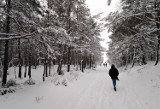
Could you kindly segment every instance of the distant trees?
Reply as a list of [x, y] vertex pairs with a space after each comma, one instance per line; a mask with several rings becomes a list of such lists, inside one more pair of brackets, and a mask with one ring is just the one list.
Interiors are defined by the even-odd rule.
[[132, 63], [132, 67], [136, 63], [138, 63], [142, 65], [147, 63], [148, 60], [155, 60], [155, 66], [158, 62], [159, 58], [159, 16], [160, 7], [159, 6], [160, 2], [151, 0], [123, 0], [122, 8], [122, 12], [118, 12], [110, 13], [110, 14], [106, 19], [109, 23], [106, 24], [109, 29], [112, 33], [110, 36], [111, 41], [109, 45], [108, 55], [109, 57], [109, 62], [111, 63], [115, 63], [120, 66], [124, 65], [127, 67], [128, 63]]
[[[70, 71], [70, 65], [74, 65], [81, 68], [82, 72], [86, 66], [92, 67], [95, 62], [101, 60], [101, 51], [102, 49], [99, 42], [100, 41], [99, 34], [100, 36], [101, 27], [94, 19], [90, 14], [89, 10], [85, 4], [83, 0], [36, 0], [2, 0], [0, 3], [0, 56], [0, 66], [2, 61], [3, 70], [2, 85], [5, 85], [7, 81], [7, 73], [8, 67], [13, 66], [19, 66], [19, 72], [18, 77], [22, 79], [22, 76], [27, 77], [27, 73], [30, 79], [32, 76], [31, 70], [31, 66], [35, 67], [40, 64], [44, 64], [44, 71], [43, 78], [44, 82], [46, 77], [51, 75], [51, 64], [58, 64], [59, 66], [57, 72], [60, 76], [62, 73], [62, 64], [68, 65], [68, 71]], [[24, 75], [22, 75], [22, 65], [25, 69]]]

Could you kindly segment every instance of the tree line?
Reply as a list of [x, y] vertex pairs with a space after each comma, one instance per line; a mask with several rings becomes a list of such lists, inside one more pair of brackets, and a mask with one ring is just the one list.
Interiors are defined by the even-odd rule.
[[[102, 29], [99, 23], [95, 22], [98, 16], [91, 16], [90, 12], [88, 8], [85, 3], [85, 0], [1, 0], [0, 3], [0, 74], [2, 77], [2, 86], [5, 86], [7, 82], [7, 71], [9, 67], [14, 66], [18, 66], [19, 68], [18, 77], [20, 78], [29, 76], [30, 79], [32, 77], [31, 68], [33, 66], [36, 68], [37, 65], [44, 64], [44, 69], [43, 80], [45, 80], [45, 77], [50, 76], [51, 65], [58, 64], [57, 72], [60, 76], [62, 73], [62, 65], [67, 65], [67, 71], [70, 72], [70, 65], [79, 66], [82, 71], [88, 66], [90, 68], [97, 62], [102, 60], [101, 54], [102, 48], [99, 43], [101, 40], [99, 36]], [[24, 75], [22, 75], [22, 65], [25, 69]]]
[[155, 61], [155, 65], [157, 65], [159, 61], [159, 57], [160, 37], [160, 2], [157, 0], [122, 0], [121, 5], [122, 7], [122, 11], [113, 12], [109, 14], [106, 18], [107, 23], [106, 24], [107, 29], [108, 28], [109, 32], [113, 32], [112, 33], [109, 37], [111, 40], [107, 54], [109, 58], [109, 62], [117, 64], [119, 66], [126, 66], [126, 68], [128, 64], [132, 64], [132, 68], [137, 62], [140, 66], [141, 65], [147, 64], [148, 61]]

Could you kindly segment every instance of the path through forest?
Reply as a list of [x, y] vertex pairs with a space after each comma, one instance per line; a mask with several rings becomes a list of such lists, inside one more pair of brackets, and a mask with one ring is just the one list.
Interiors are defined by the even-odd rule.
[[123, 77], [123, 73], [122, 76], [120, 73], [120, 78], [123, 80], [118, 81], [117, 88], [117, 92], [114, 92], [112, 87], [112, 83], [110, 78], [108, 75], [108, 69], [107, 69], [100, 67], [99, 67], [96, 72], [97, 73], [90, 73], [89, 75], [93, 77], [92, 82], [93, 83], [88, 84], [88, 87], [84, 89], [84, 91], [80, 97], [74, 108], [71, 109], [150, 109], [147, 105], [145, 101], [138, 96], [137, 93], [139, 93], [138, 90], [136, 90], [130, 86], [133, 86], [133, 84], [132, 84], [129, 86], [129, 84], [127, 84], [127, 78]]
[[28, 86], [23, 89], [16, 91], [14, 94], [2, 96], [2, 98], [0, 101], [0, 106], [4, 109], [59, 109], [155, 109], [158, 105], [156, 99], [151, 104], [149, 99], [151, 99], [146, 96], [149, 92], [146, 91], [147, 85], [146, 87], [145, 82], [139, 83], [138, 79], [134, 79], [136, 78], [135, 76], [124, 73], [121, 72], [119, 77], [120, 79], [117, 84], [117, 92], [114, 91], [112, 87], [112, 83], [110, 78], [108, 75], [108, 71], [109, 69], [103, 67], [99, 67], [95, 70], [89, 71], [84, 74], [76, 81], [75, 81], [66, 87], [64, 86], [56, 86], [51, 83], [51, 82], [33, 86]]

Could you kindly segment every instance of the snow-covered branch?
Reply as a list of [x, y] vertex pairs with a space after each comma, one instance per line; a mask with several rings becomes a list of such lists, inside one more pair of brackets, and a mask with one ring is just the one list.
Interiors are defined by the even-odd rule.
[[[12, 34], [4, 33], [0, 33], [0, 35], [5, 35], [10, 37], [3, 38], [0, 38], [0, 40], [8, 40], [19, 39], [28, 37], [33, 35], [34, 34], [36, 33], [34, 32], [32, 33], [23, 35], [17, 34]], [[13, 38], [13, 36], [14, 36], [14, 37]]]

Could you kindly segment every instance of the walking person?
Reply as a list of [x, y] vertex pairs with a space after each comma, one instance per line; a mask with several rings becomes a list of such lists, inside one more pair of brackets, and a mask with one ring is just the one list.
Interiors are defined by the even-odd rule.
[[113, 65], [112, 63], [111, 68], [109, 71], [109, 75], [111, 78], [113, 83], [113, 87], [115, 91], [117, 90], [116, 87], [116, 80], [120, 80], [118, 79], [119, 71], [117, 69], [117, 67], [116, 69], [114, 63]]
[[107, 63], [105, 65], [107, 68]]
[[105, 67], [105, 63], [103, 63], [104, 68]]

